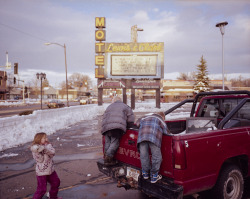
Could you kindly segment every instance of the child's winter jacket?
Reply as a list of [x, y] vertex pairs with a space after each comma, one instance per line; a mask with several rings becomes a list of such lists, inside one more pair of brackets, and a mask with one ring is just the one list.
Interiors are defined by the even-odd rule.
[[55, 154], [55, 150], [52, 146], [51, 144], [43, 145], [37, 145], [37, 144], [31, 146], [32, 155], [36, 162], [36, 175], [39, 176], [50, 175], [55, 170], [54, 168], [53, 161], [53, 157]]

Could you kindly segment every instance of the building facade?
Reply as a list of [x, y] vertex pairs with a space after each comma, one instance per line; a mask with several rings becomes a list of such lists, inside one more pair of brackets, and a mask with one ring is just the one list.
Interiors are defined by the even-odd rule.
[[7, 97], [7, 92], [8, 94], [7, 87], [7, 73], [4, 71], [0, 71], [0, 100], [5, 100]]

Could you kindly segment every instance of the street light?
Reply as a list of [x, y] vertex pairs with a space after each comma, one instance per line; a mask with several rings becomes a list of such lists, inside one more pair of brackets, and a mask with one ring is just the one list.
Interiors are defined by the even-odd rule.
[[46, 74], [44, 73], [38, 73], [36, 74], [37, 78], [37, 79], [41, 79], [41, 110], [42, 108], [42, 80], [44, 79], [45, 81], [46, 77]]
[[68, 84], [67, 73], [67, 69], [66, 54], [66, 45], [65, 44], [63, 45], [57, 43], [53, 43], [47, 42], [49, 43], [44, 43], [45, 45], [49, 45], [54, 44], [60, 46], [64, 48], [65, 61], [65, 65], [66, 77], [66, 87], [67, 101], [67, 105], [69, 108], [68, 95]]
[[223, 40], [223, 36], [225, 32], [225, 26], [229, 23], [225, 21], [226, 22], [221, 22], [216, 24], [216, 27], [219, 27], [221, 32], [222, 38], [222, 73], [223, 87], [223, 92], [224, 90], [224, 49]]

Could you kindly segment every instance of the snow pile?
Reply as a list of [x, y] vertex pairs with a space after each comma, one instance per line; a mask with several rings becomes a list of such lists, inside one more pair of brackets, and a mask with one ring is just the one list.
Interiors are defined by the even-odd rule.
[[[6, 101], [0, 101], [0, 106], [24, 106], [23, 100], [16, 100], [10, 101], [12, 100], [8, 101], [8, 100]], [[40, 102], [40, 101], [32, 99], [27, 100], [26, 98], [25, 103], [26, 104], [39, 104]]]
[[104, 113], [106, 106], [88, 105], [84, 106], [79, 106], [67, 107], [59, 109], [45, 110], [40, 110], [34, 111], [32, 115], [16, 116], [5, 118], [0, 118], [0, 127], [1, 131], [0, 136], [1, 143], [0, 144], [0, 151], [28, 142], [33, 140], [35, 134], [39, 132], [45, 132], [49, 135], [60, 129], [62, 129], [74, 124], [82, 120], [88, 120], [92, 119], [98, 115]]
[[0, 158], [9, 157], [19, 156], [18, 155], [18, 154], [13, 153], [10, 153], [2, 155], [1, 154]]
[[[67, 128], [67, 127], [83, 120], [90, 120], [94, 118], [98, 115], [102, 115], [106, 109], [109, 104], [104, 104], [103, 106], [99, 106], [95, 104], [79, 106], [74, 106], [57, 109], [39, 110], [35, 111], [30, 115], [16, 116], [5, 118], [0, 118], [0, 127], [1, 131], [0, 136], [1, 143], [0, 144], [0, 151], [22, 144], [29, 142], [33, 140], [35, 134], [39, 132], [45, 132], [49, 135], [57, 131], [57, 130]], [[155, 108], [155, 103], [137, 103], [134, 112], [154, 112], [165, 111], [174, 106], [177, 103], [167, 103], [161, 104], [161, 109]], [[190, 112], [179, 112], [178, 114], [174, 113], [167, 115], [165, 119], [173, 119], [178, 118], [189, 117]]]

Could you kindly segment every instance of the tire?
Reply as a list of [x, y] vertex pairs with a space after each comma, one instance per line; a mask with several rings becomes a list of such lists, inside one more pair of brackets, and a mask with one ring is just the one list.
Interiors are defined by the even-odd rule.
[[215, 186], [212, 190], [212, 194], [213, 198], [220, 199], [241, 199], [243, 194], [244, 188], [244, 180], [241, 171], [237, 166], [233, 165], [229, 165], [222, 170]]

